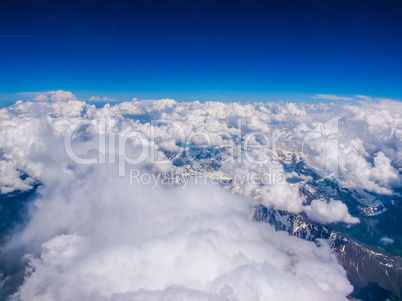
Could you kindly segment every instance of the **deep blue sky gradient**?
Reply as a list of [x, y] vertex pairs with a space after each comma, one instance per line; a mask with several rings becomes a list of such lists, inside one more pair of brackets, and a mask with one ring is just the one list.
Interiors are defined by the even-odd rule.
[[170, 97], [179, 100], [209, 99], [214, 100], [244, 99], [248, 100], [291, 95], [295, 98], [316, 93], [351, 95], [359, 94], [402, 99], [402, 1], [191, 1], [99, 1], [85, 0], [80, 2], [66, 1], [2, 1], [0, 5], [0, 95], [17, 98], [16, 93], [33, 91], [68, 90], [83, 96], [96, 95], [123, 98], [129, 97], [148, 98]]

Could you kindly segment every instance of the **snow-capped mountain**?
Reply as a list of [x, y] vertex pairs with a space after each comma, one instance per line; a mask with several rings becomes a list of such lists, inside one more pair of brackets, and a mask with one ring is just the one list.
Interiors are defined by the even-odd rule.
[[[254, 206], [252, 216], [256, 221], [267, 223], [273, 227], [275, 231], [284, 231], [293, 236], [318, 243], [322, 239], [326, 240], [338, 257], [347, 272], [348, 278], [355, 287], [356, 296], [362, 296], [367, 293], [387, 297], [391, 300], [396, 300], [402, 296], [402, 261], [399, 247], [401, 243], [397, 236], [392, 249], [386, 246], [378, 246], [378, 241], [384, 236], [388, 235], [392, 236], [398, 225], [393, 225], [392, 221], [401, 216], [401, 208], [397, 208], [391, 198], [383, 195], [378, 195], [362, 190], [358, 191], [353, 189], [342, 188], [339, 183], [329, 178], [322, 178], [305, 164], [305, 160], [300, 153], [278, 150], [277, 157], [286, 172], [293, 174], [288, 179], [289, 184], [298, 187], [300, 194], [306, 199], [306, 204], [310, 204], [312, 200], [320, 199], [326, 201], [333, 199], [340, 200], [346, 204], [353, 215], [360, 218], [361, 223], [352, 227], [343, 225], [325, 225], [309, 220], [308, 216], [304, 213], [297, 214], [261, 205]], [[197, 174], [201, 174], [207, 177], [212, 177], [221, 171], [221, 167], [213, 162], [219, 155], [219, 150], [202, 149], [193, 157], [180, 158], [182, 167], [186, 167], [187, 171], [180, 174], [164, 174], [165, 178], [174, 178], [178, 184], [182, 183], [184, 178], [189, 178]], [[234, 193], [241, 193], [241, 189], [230, 177], [219, 183]], [[176, 153], [167, 153], [168, 157], [175, 159]], [[194, 160], [199, 162], [193, 165]], [[381, 231], [384, 226], [386, 231]], [[198, 160], [202, 160], [201, 165]]]

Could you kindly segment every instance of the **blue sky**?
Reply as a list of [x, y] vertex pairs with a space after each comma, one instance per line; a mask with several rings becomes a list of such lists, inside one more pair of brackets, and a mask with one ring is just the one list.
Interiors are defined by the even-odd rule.
[[402, 1], [396, 1], [156, 1], [87, 1], [80, 3], [72, 1], [15, 1], [1, 4], [0, 15], [0, 101], [21, 99], [21, 92], [68, 90], [83, 98], [95, 95], [121, 99], [170, 97], [179, 100], [272, 100], [287, 99], [295, 101], [309, 99], [314, 93], [369, 96], [402, 99]]

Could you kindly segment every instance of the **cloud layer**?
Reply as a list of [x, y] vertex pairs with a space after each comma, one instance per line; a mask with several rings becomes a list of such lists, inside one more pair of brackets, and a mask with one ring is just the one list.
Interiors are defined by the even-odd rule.
[[[277, 103], [179, 103], [170, 99], [151, 101], [131, 101], [101, 108], [79, 101], [71, 93], [48, 92], [46, 102], [18, 102], [14, 105], [0, 110], [0, 142], [2, 154], [0, 162], [0, 188], [2, 193], [31, 189], [35, 182], [42, 184], [31, 206], [27, 225], [12, 236], [6, 247], [8, 251], [23, 248], [28, 252], [29, 267], [24, 283], [16, 296], [22, 300], [249, 300], [343, 300], [352, 290], [345, 273], [324, 240], [317, 245], [273, 230], [266, 224], [254, 223], [250, 217], [252, 205], [260, 204], [296, 213], [305, 211], [312, 220], [322, 223], [357, 223], [341, 200], [314, 200], [309, 204], [299, 193], [297, 185], [287, 181], [279, 183], [237, 182], [235, 171], [246, 171], [254, 178], [265, 175], [283, 175], [285, 180], [296, 176], [288, 170], [297, 156], [301, 156], [300, 146], [308, 133], [336, 116], [339, 120], [339, 186], [392, 195], [401, 182], [398, 168], [402, 161], [400, 103], [386, 101], [363, 105], [345, 105]], [[134, 131], [143, 138], [130, 140], [125, 146], [130, 158], [134, 158], [145, 142], [158, 162], [147, 157], [141, 164], [126, 164], [124, 168], [136, 167], [142, 174], [163, 174], [176, 179], [200, 174], [207, 179], [224, 172], [233, 181], [216, 185], [190, 182], [185, 190], [176, 185], [152, 187], [129, 182], [128, 174], [124, 177], [118, 176], [121, 152], [107, 147], [104, 152], [98, 148], [104, 137], [108, 146], [119, 133], [128, 134]], [[189, 164], [184, 154], [180, 158], [184, 164], [171, 161], [179, 150], [183, 135], [188, 138], [187, 150], [208, 140], [209, 150], [219, 149], [221, 163], [218, 170], [211, 168], [210, 157], [192, 156]], [[97, 158], [98, 164], [80, 165], [69, 158], [64, 145], [66, 134], [72, 123], [84, 121], [84, 125], [72, 135], [72, 150], [82, 158]], [[288, 164], [286, 169], [264, 146], [264, 138], [279, 142], [276, 146]], [[323, 159], [323, 144], [318, 140], [306, 146], [310, 158]], [[229, 143], [233, 137], [235, 149], [248, 149], [233, 160], [221, 161], [231, 156], [231, 148], [222, 146]], [[331, 128], [325, 128], [318, 133], [330, 134]], [[161, 121], [151, 128], [151, 119]], [[302, 175], [304, 182], [312, 177]], [[107, 164], [98, 163], [104, 157]]]
[[253, 222], [249, 218], [251, 209], [245, 200], [222, 190], [218, 186], [190, 185], [185, 190], [177, 189], [150, 190], [148, 186], [129, 186], [124, 179], [101, 167], [85, 175], [90, 181], [75, 180], [65, 181], [54, 189], [44, 189], [32, 214], [32, 221], [15, 243], [39, 247], [38, 256], [30, 255], [30, 265], [33, 271], [26, 279], [18, 295], [23, 300], [131, 300], [136, 299], [159, 300], [170, 299], [189, 300], [264, 300], [269, 299], [294, 300], [298, 295], [303, 300], [341, 300], [352, 290], [344, 272], [326, 243], [321, 246], [289, 236], [283, 232], [274, 232], [266, 224]]

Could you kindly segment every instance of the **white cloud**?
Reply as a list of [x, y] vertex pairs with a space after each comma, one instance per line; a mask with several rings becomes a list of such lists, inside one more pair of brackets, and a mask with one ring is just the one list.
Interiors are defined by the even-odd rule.
[[313, 98], [320, 99], [336, 101], [350, 101], [355, 100], [355, 98], [349, 97], [338, 96], [333, 94], [315, 94], [313, 97]]
[[361, 99], [365, 101], [372, 101], [373, 99], [372, 97], [363, 95], [356, 95], [356, 98]]
[[24, 191], [32, 189], [32, 185], [34, 182], [33, 178], [28, 177], [23, 180], [21, 177], [24, 175], [19, 171], [17, 166], [17, 162], [14, 161], [0, 160], [0, 182], [1, 184], [0, 189], [0, 193], [5, 194], [12, 192], [16, 190]]
[[37, 95], [34, 99], [35, 101], [44, 102], [49, 100], [49, 97], [47, 95], [43, 94], [41, 94]]
[[[128, 300], [139, 295], [153, 301], [164, 295], [176, 299], [183, 297], [250, 300], [269, 299], [294, 300], [295, 296], [302, 300], [344, 299], [351, 290], [344, 271], [325, 243], [319, 248], [313, 243], [290, 236], [283, 232], [275, 232], [263, 223], [255, 223], [248, 218], [251, 208], [243, 198], [234, 196], [218, 187], [192, 184], [185, 190], [160, 188], [152, 191], [149, 186], [127, 185], [126, 179], [119, 177], [108, 166], [99, 166], [83, 169], [85, 177], [91, 181], [83, 181], [75, 176], [59, 175], [59, 180], [41, 192], [40, 200], [32, 213], [32, 219], [20, 237], [19, 243], [26, 243], [30, 246], [41, 245], [40, 256], [30, 255], [30, 262], [33, 272], [27, 277], [18, 294], [21, 300], [80, 300], [93, 299], [112, 300], [119, 298]], [[329, 273], [332, 277], [323, 277]]]
[[398, 100], [389, 98], [375, 98], [375, 100], [383, 102], [398, 102]]
[[380, 240], [381, 243], [385, 245], [393, 244], [394, 242], [394, 240], [388, 237], [382, 237]]
[[41, 102], [50, 101], [48, 100], [55, 102], [62, 102], [72, 100], [77, 100], [76, 96], [71, 92], [67, 91], [59, 90], [55, 91], [41, 92], [28, 92], [23, 94], [31, 95], [35, 96], [34, 100], [37, 101]]
[[348, 209], [346, 205], [340, 201], [332, 200], [332, 198], [328, 204], [326, 201], [316, 199], [312, 201], [311, 205], [305, 209], [310, 219], [324, 224], [339, 222], [339, 221], [352, 224], [359, 223], [359, 219], [351, 216], [348, 211]]
[[[352, 290], [343, 269], [324, 241], [320, 247], [282, 232], [274, 232], [267, 224], [254, 222], [249, 218], [252, 203], [247, 198], [250, 192], [237, 196], [216, 185], [190, 183], [186, 189], [159, 186], [153, 190], [147, 185], [129, 185], [128, 177], [118, 177], [116, 165], [110, 164], [82, 165], [73, 162], [65, 153], [63, 127], [81, 118], [104, 117], [107, 121], [114, 120], [115, 126], [109, 130], [129, 131], [135, 129], [149, 135], [149, 124], [125, 119], [118, 109], [121, 105], [97, 109], [75, 99], [67, 102], [19, 103], [0, 112], [5, 119], [0, 120], [0, 141], [5, 157], [11, 162], [5, 170], [22, 170], [43, 185], [36, 196], [26, 226], [7, 243], [7, 249], [22, 248], [32, 255], [28, 256], [31, 269], [17, 295], [22, 300], [128, 300], [139, 297], [157, 301], [161, 297], [227, 300], [256, 300], [260, 299], [303, 300], [343, 300]], [[154, 114], [161, 114], [163, 118], [176, 118], [188, 134], [197, 129], [215, 133], [217, 129], [237, 132], [230, 124], [233, 116], [253, 117], [258, 111], [254, 106], [243, 106], [239, 104], [192, 103], [178, 104], [172, 100], [126, 104]], [[298, 197], [298, 191], [287, 186], [275, 186], [261, 192], [264, 203], [295, 211], [303, 210], [303, 199]], [[73, 145], [77, 153], [92, 155], [97, 146], [99, 125], [91, 123], [85, 130], [76, 133]], [[179, 137], [172, 126], [168, 124], [160, 127], [156, 133], [159, 144]], [[270, 132], [266, 124], [270, 114], [264, 111], [255, 118], [249, 129], [245, 123], [243, 130], [257, 129]], [[295, 120], [306, 115], [298, 112], [302, 108], [289, 106], [290, 113], [282, 111], [283, 116], [288, 115]], [[145, 166], [135, 166], [146, 173], [162, 167], [146, 162]], [[247, 164], [256, 173], [265, 171]], [[126, 149], [135, 153], [136, 143]], [[21, 184], [16, 181], [13, 189], [18, 189]], [[279, 171], [283, 167], [273, 164]], [[255, 155], [263, 156], [257, 149]], [[222, 143], [217, 138], [213, 143]], [[164, 155], [157, 150], [157, 155]]]
[[89, 98], [88, 101], [95, 102], [116, 102], [119, 100], [108, 98], [109, 97], [104, 97], [102, 98], [98, 96], [93, 96]]
[[[252, 204], [263, 204], [296, 213], [305, 211], [310, 218], [321, 223], [345, 222], [354, 224], [359, 220], [349, 214], [347, 206], [340, 201], [315, 200], [308, 206], [295, 184], [255, 185], [244, 183], [224, 187], [239, 195], [232, 194], [219, 186], [190, 184], [187, 189], [157, 187], [155, 191], [140, 185], [130, 185], [127, 178], [117, 176], [117, 166], [112, 164], [84, 165], [76, 164], [67, 157], [64, 147], [64, 133], [69, 124], [81, 119], [104, 118], [107, 124], [113, 120], [113, 126], [102, 129], [101, 133], [138, 131], [150, 140], [150, 123], [145, 121], [125, 118], [126, 114], [150, 114], [154, 118], [175, 121], [187, 137], [196, 132], [207, 133], [211, 138], [211, 147], [216, 148], [228, 142], [223, 132], [236, 136], [258, 131], [272, 140], [281, 133], [286, 133], [278, 141], [278, 149], [294, 155], [287, 158], [289, 164], [300, 156], [298, 148], [308, 132], [335, 116], [339, 117], [339, 186], [392, 195], [400, 183], [400, 176], [396, 167], [402, 160], [401, 103], [387, 101], [354, 105], [330, 104], [259, 103], [255, 104], [200, 102], [179, 103], [170, 99], [125, 102], [99, 109], [76, 99], [72, 92], [56, 91], [43, 94], [53, 102], [21, 102], [0, 110], [0, 143], [3, 156], [0, 162], [0, 186], [3, 192], [30, 189], [34, 179], [44, 184], [34, 202], [31, 218], [23, 231], [14, 235], [9, 247], [23, 246], [31, 253], [30, 262], [34, 270], [26, 279], [19, 293], [22, 300], [64, 300], [99, 299], [129, 300], [134, 298], [159, 299], [163, 297], [228, 300], [278, 299], [283, 300], [342, 300], [351, 290], [344, 272], [326, 245], [319, 247], [281, 232], [272, 232], [266, 224], [253, 223], [249, 218]], [[181, 136], [176, 126], [166, 123], [155, 127], [155, 152], [158, 159], [167, 159], [161, 149], [177, 151]], [[249, 170], [252, 175], [285, 173], [282, 165], [276, 162], [256, 164], [247, 160], [235, 161], [221, 165], [220, 170], [233, 177], [236, 169]], [[93, 157], [97, 155], [99, 124], [90, 124], [74, 136], [73, 147], [77, 153]], [[200, 172], [209, 176], [213, 173], [199, 164], [191, 163], [195, 171], [169, 164], [162, 166], [148, 161], [138, 168], [145, 172], [170, 172], [190, 176]], [[250, 156], [262, 160], [269, 157], [267, 151], [258, 147], [249, 152]], [[126, 146], [130, 155], [135, 154], [139, 143], [134, 142]], [[260, 140], [254, 137], [250, 142], [261, 147]], [[28, 173], [29, 177], [22, 181], [21, 172]], [[229, 151], [222, 150], [222, 156], [229, 155]]]
[[71, 100], [77, 100], [75, 96], [72, 92], [60, 90], [56, 91], [53, 91], [49, 92], [50, 96], [50, 100], [57, 102], [59, 102]]
[[373, 103], [375, 105], [377, 103], [388, 103], [397, 102], [399, 101], [395, 99], [385, 98], [381, 98], [368, 96], [362, 95], [356, 95], [356, 99], [357, 98], [361, 100]]

